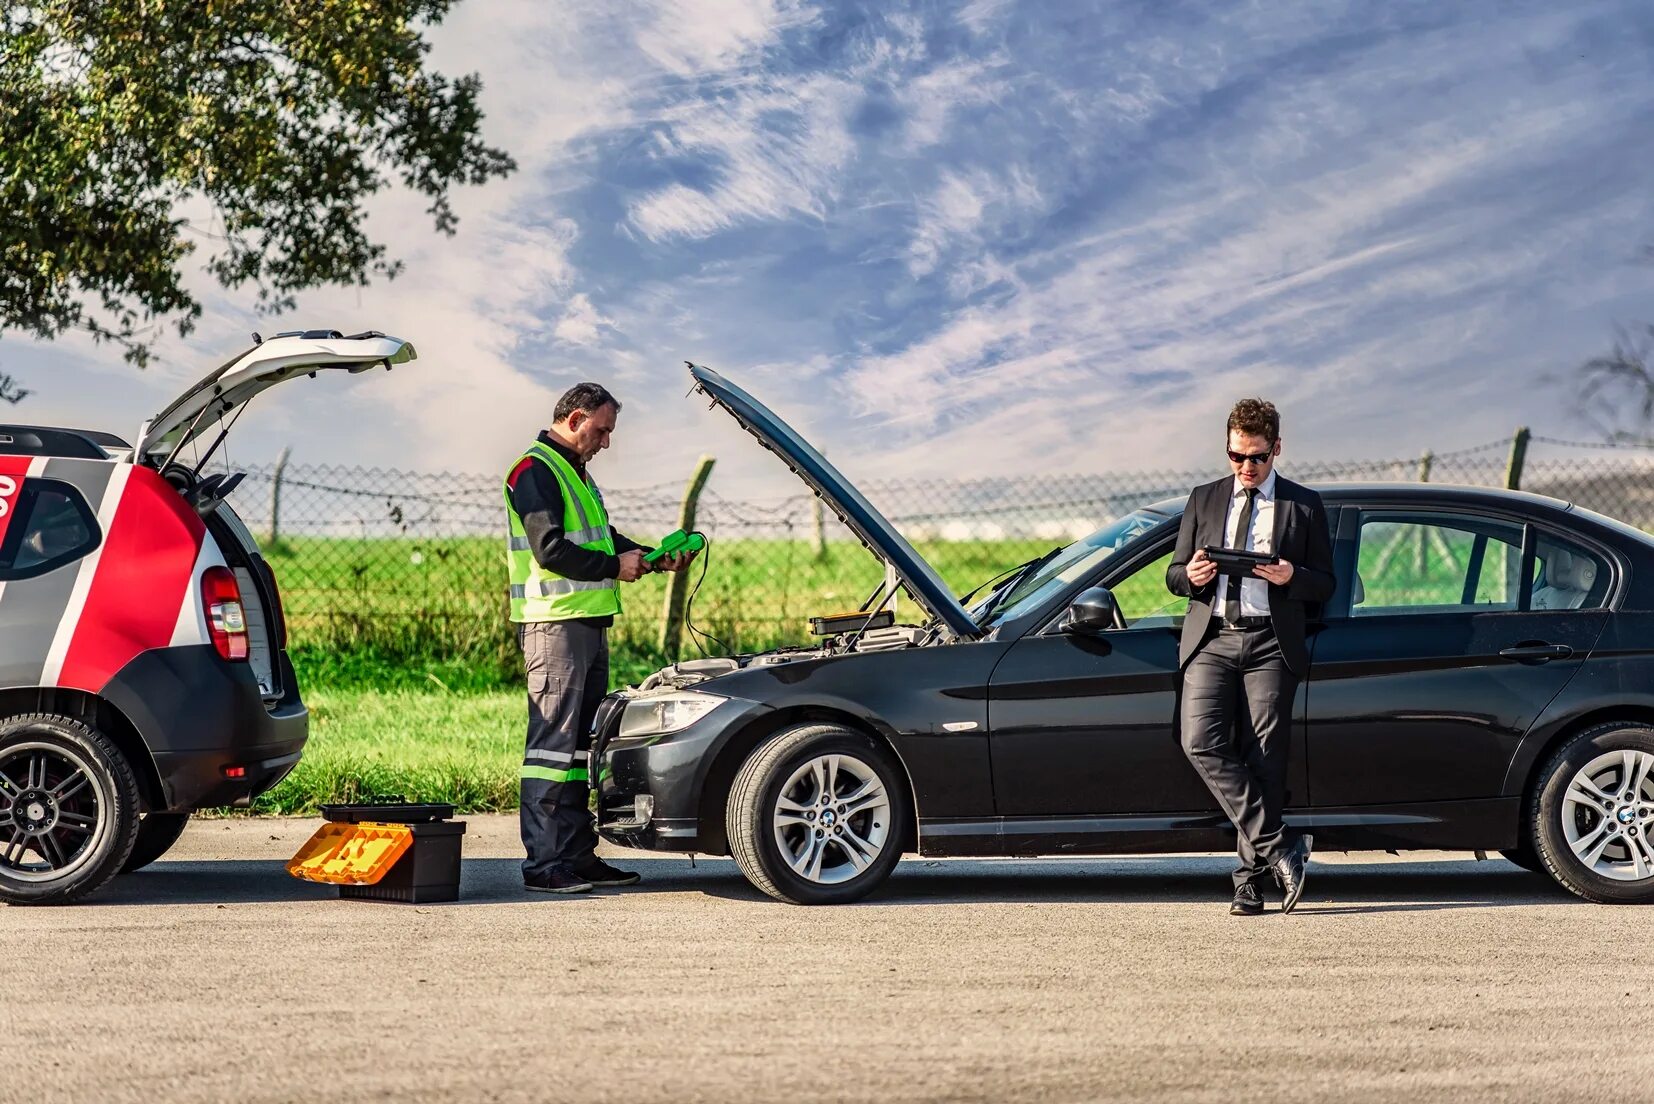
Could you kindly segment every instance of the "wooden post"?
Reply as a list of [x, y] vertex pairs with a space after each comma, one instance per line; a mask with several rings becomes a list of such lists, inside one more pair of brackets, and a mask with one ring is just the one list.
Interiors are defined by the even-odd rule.
[[273, 473], [270, 506], [270, 521], [268, 545], [273, 548], [279, 543], [279, 526], [281, 489], [284, 471], [290, 456], [291, 446], [284, 446], [277, 458]]
[[824, 509], [820, 495], [812, 495], [810, 503], [812, 527], [812, 548], [815, 561], [819, 563], [826, 559], [826, 545]]
[[[1431, 527], [1420, 527], [1415, 569], [1418, 576], [1422, 579], [1427, 570], [1429, 536], [1432, 531]], [[1427, 448], [1421, 455], [1418, 466], [1418, 482], [1428, 482], [1433, 462], [1433, 453]]]
[[1531, 430], [1526, 426], [1520, 426], [1515, 431], [1507, 465], [1505, 484], [1506, 489], [1519, 489]]
[[[675, 661], [680, 651], [684, 609], [689, 587], [689, 571], [670, 574], [664, 604], [662, 630], [660, 644], [663, 654], [669, 659]], [[678, 528], [686, 532], [694, 531], [698, 500], [715, 464], [715, 458], [704, 454], [699, 459], [685, 492], [679, 515]]]

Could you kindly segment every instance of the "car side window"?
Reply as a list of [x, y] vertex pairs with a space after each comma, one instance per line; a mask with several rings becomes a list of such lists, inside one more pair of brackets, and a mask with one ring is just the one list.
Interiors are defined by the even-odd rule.
[[4, 538], [0, 542], [0, 580], [14, 580], [40, 575], [78, 559], [97, 547], [100, 539], [96, 520], [80, 493], [72, 485], [52, 480], [31, 479], [24, 483], [5, 521]]
[[1166, 588], [1166, 572], [1175, 551], [1169, 547], [1165, 553], [1115, 583], [1111, 588], [1128, 628], [1177, 627], [1181, 625], [1188, 600], [1172, 595]]
[[1602, 556], [1575, 543], [1544, 533], [1535, 541], [1535, 557], [1529, 582], [1530, 608], [1534, 610], [1564, 610], [1601, 608], [1605, 605], [1610, 582], [1609, 566]]
[[1412, 514], [1362, 510], [1359, 521], [1356, 576], [1352, 584], [1351, 616], [1518, 609], [1523, 589], [1520, 584], [1523, 526], [1507, 521], [1463, 515]]

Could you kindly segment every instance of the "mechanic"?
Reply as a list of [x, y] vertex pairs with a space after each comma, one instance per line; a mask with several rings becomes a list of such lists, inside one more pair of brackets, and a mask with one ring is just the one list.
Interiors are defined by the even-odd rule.
[[679, 571], [693, 559], [693, 553], [644, 562], [649, 549], [612, 530], [603, 500], [586, 464], [609, 445], [621, 404], [601, 385], [587, 382], [567, 390], [554, 409], [554, 423], [509, 470], [504, 488], [509, 527], [510, 612], [524, 656], [528, 695], [527, 741], [520, 777], [521, 833], [527, 856], [522, 869], [528, 890], [565, 894], [588, 892], [594, 887], [637, 884], [640, 875], [620, 870], [597, 858], [595, 822], [589, 810], [589, 745], [595, 712], [609, 689], [607, 631], [620, 611], [619, 584], [633, 582], [652, 570]]
[[[1319, 494], [1279, 476], [1272, 466], [1281, 452], [1280, 419], [1273, 403], [1247, 398], [1234, 405], [1227, 422], [1227, 453], [1233, 475], [1193, 489], [1183, 514], [1176, 548], [1167, 572], [1167, 588], [1190, 601], [1181, 636], [1179, 664], [1183, 670], [1180, 716], [1182, 749], [1237, 830], [1239, 864], [1233, 876], [1232, 915], [1257, 915], [1264, 910], [1261, 888], [1272, 874], [1284, 893], [1283, 912], [1290, 912], [1302, 893], [1311, 844], [1309, 835], [1289, 835], [1283, 821], [1291, 723], [1297, 685], [1307, 672], [1306, 609], [1331, 598], [1335, 583], [1327, 515]], [[1206, 547], [1269, 553], [1275, 561], [1245, 568], [1246, 575], [1223, 574]]]

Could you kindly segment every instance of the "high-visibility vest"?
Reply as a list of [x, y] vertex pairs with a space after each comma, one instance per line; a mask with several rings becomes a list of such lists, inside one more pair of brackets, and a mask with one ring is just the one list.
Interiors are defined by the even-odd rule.
[[[507, 549], [510, 589], [510, 621], [515, 622], [543, 622], [617, 615], [621, 610], [617, 579], [589, 581], [567, 579], [542, 567], [534, 557], [521, 517], [513, 506], [509, 478], [503, 487], [509, 527]], [[564, 537], [582, 548], [615, 554], [615, 544], [604, 505], [595, 484], [588, 484], [562, 455], [538, 440], [512, 467], [513, 472], [523, 459], [544, 463], [557, 478], [562, 491]]]

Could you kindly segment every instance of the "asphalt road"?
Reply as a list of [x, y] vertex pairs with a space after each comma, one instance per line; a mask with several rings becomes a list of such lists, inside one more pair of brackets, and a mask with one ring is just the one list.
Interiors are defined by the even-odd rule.
[[0, 1101], [482, 1101], [1183, 1100], [1654, 1100], [1654, 910], [1585, 905], [1505, 862], [1450, 855], [1426, 863], [1363, 855], [1317, 860], [1298, 912], [1237, 920], [1226, 915], [1228, 861], [1217, 856], [1036, 862], [906, 860], [877, 897], [857, 906], [809, 909], [776, 904], [749, 888], [729, 862], [615, 853], [648, 879], [637, 888], [560, 899], [521, 892], [514, 818], [471, 818], [461, 903], [419, 906], [344, 901], [286, 876], [282, 865], [319, 822], [243, 820], [196, 822], [167, 861], [119, 881], [85, 906], [0, 910], [0, 1034], [9, 1058]]

